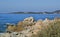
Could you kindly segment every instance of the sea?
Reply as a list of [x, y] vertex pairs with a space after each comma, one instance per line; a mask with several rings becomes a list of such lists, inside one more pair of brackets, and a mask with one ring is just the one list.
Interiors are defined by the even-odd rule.
[[51, 19], [51, 20], [57, 17], [58, 18], [60, 18], [60, 14], [0, 14], [0, 32], [5, 32], [6, 30], [6, 23], [8, 23], [16, 25], [19, 21], [23, 21], [25, 18], [32, 16], [35, 20], [36, 21], [40, 19], [44, 20], [46, 18]]

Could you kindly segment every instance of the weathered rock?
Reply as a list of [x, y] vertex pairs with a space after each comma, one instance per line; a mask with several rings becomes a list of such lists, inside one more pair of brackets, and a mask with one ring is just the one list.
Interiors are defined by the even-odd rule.
[[43, 22], [46, 26], [47, 25], [53, 22], [54, 22], [54, 20], [50, 20], [46, 18]]
[[42, 22], [47, 22], [48, 24], [49, 20], [48, 18], [47, 18]]
[[0, 37], [8, 37], [12, 36], [8, 33], [2, 33], [1, 35], [0, 33]]
[[15, 31], [19, 32], [23, 30], [24, 30], [24, 23], [23, 22], [19, 22], [16, 26], [16, 30]]
[[29, 18], [25, 18], [24, 21], [33, 22], [34, 21], [33, 17], [27, 17]]
[[16, 27], [15, 25], [8, 25], [7, 29], [5, 30], [11, 32], [15, 31]]
[[40, 22], [37, 22], [36, 24], [32, 26], [32, 30], [33, 34], [37, 34], [37, 32], [41, 30], [41, 27]]
[[42, 25], [43, 23], [43, 19], [42, 21], [41, 19], [37, 21], [36, 24], [37, 25]]
[[[27, 34], [31, 36], [34, 34], [35, 34], [39, 33], [37, 32], [40, 31], [41, 28], [40, 23], [37, 22], [35, 25], [29, 26], [26, 28], [31, 30], [27, 33]], [[25, 32], [26, 32], [26, 31], [25, 30]]]
[[25, 29], [24, 28], [23, 25], [24, 27], [23, 22], [20, 22], [16, 25], [12, 25], [8, 24], [7, 27], [6, 31], [9, 32], [19, 32]]
[[17, 26], [23, 26], [23, 22], [19, 22], [18, 21]]
[[26, 24], [30, 24], [34, 22], [34, 18], [32, 17], [27, 17], [29, 18], [25, 18], [23, 22]]
[[25, 27], [19, 26], [17, 26], [15, 30], [15, 32], [19, 32], [25, 29], [23, 28]]

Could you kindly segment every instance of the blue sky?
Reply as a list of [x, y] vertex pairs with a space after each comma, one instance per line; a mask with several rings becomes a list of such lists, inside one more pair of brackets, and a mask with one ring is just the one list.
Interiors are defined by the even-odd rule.
[[23, 11], [26, 12], [33, 11], [33, 12], [46, 11], [51, 11], [60, 10], [60, 0], [0, 0], [0, 13], [15, 12]]

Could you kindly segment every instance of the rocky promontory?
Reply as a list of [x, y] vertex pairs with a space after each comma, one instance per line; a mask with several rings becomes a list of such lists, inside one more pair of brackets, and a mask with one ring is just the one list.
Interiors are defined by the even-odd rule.
[[11, 24], [7, 25], [7, 28], [5, 33], [0, 33], [0, 37], [33, 37], [34, 34], [34, 37], [40, 37], [38, 36], [39, 32], [40, 32], [44, 29], [49, 28], [47, 27], [51, 24], [57, 23], [55, 22], [60, 22], [60, 18], [56, 18], [52, 20], [51, 20], [47, 18], [44, 20], [38, 19], [40, 20], [34, 21], [36, 20], [32, 17], [28, 17], [26, 18], [22, 21], [19, 22], [15, 25], [9, 25]]

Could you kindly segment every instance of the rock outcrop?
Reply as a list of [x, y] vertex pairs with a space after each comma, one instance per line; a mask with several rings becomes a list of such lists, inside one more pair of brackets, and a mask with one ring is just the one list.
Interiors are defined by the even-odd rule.
[[27, 17], [29, 18], [25, 18], [24, 21], [29, 22], [33, 22], [34, 20], [34, 18], [32, 17]]
[[16, 26], [14, 25], [8, 25], [6, 31], [9, 32], [14, 32], [16, 28]]
[[[38, 31], [41, 31], [41, 29], [46, 28], [47, 28], [47, 27], [50, 23], [54, 23], [54, 21], [59, 20], [60, 20], [60, 19], [58, 19], [50, 20], [46, 18], [47, 19], [43, 20], [34, 21], [33, 17], [30, 17], [26, 18], [22, 21], [18, 22], [17, 25], [8, 25], [7, 27], [7, 31], [9, 32], [0, 34], [0, 37], [31, 37], [32, 35], [36, 35], [40, 32]], [[10, 32], [12, 33], [7, 33]]]

